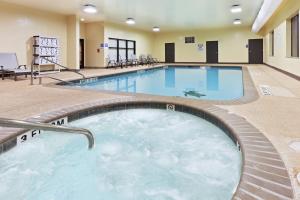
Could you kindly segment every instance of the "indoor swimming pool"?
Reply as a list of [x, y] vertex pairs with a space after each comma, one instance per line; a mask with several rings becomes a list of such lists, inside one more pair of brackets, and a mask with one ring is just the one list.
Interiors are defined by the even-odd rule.
[[87, 150], [86, 145], [86, 140], [81, 136], [65, 134], [51, 134], [43, 133], [38, 137], [19, 146], [0, 156], [0, 199], [44, 200], [49, 199], [80, 200], [84, 199], [95, 200], [101, 199], [110, 200], [208, 200], [230, 200], [239, 182], [241, 174], [242, 154], [227, 134], [211, 123], [198, 117], [185, 113], [155, 109], [133, 109], [129, 110], [115, 111], [100, 114], [73, 121], [68, 125], [78, 127], [87, 128], [94, 133], [96, 141], [95, 149]]
[[195, 99], [218, 100], [233, 100], [241, 98], [244, 94], [243, 81], [243, 71], [241, 67], [222, 67], [176, 66], [171, 66], [167, 67], [163, 67], [154, 69], [140, 70], [119, 75], [115, 75], [104, 77], [98, 77], [85, 80], [74, 81], [68, 86], [74, 86], [80, 88], [99, 90], [103, 91], [104, 90], [120, 92], [138, 93], [155, 95], [190, 98]]

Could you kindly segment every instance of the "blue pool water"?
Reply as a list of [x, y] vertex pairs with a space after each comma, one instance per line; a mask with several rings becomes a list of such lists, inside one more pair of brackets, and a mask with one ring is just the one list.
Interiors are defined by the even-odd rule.
[[207, 121], [189, 114], [153, 109], [136, 109], [130, 110], [110, 112], [85, 118], [71, 123], [72, 126], [88, 128], [94, 133], [96, 141], [95, 149], [88, 151], [86, 137], [76, 135], [52, 133], [43, 133], [37, 138], [23, 144], [0, 156], [0, 200], [7, 200], [230, 200], [240, 179], [241, 167], [241, 155], [236, 146], [224, 132]]
[[239, 67], [181, 67], [169, 67], [165, 68], [146, 70], [119, 75], [96, 79], [85, 83], [74, 82], [76, 87], [100, 90], [105, 90], [122, 92], [139, 93], [167, 96], [176, 96], [197, 99], [220, 100], [232, 100], [240, 98], [243, 96], [243, 76], [242, 69]]

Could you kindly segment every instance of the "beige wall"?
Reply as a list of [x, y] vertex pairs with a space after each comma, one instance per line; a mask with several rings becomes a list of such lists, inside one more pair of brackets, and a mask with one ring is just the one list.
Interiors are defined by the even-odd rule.
[[115, 38], [132, 40], [136, 40], [136, 52], [137, 56], [143, 54], [147, 55], [153, 53], [153, 46], [154, 36], [152, 32], [147, 32], [130, 27], [111, 23], [94, 22], [90, 23], [81, 23], [80, 34], [81, 38], [85, 39], [85, 63], [86, 67], [97, 67], [101, 68], [106, 66], [105, 62], [108, 55], [108, 48], [102, 49], [101, 46], [102, 43], [108, 43], [110, 37]]
[[[137, 57], [142, 54], [146, 55], [149, 54], [153, 54], [154, 43], [154, 35], [152, 32], [148, 32], [136, 29], [133, 29], [135, 28], [124, 25], [120, 25], [109, 23], [105, 23], [105, 29], [104, 33], [105, 41], [107, 44], [109, 40], [109, 38], [115, 38], [131, 40], [135, 40], [136, 42], [136, 53]], [[105, 57], [109, 56], [108, 55], [108, 49], [105, 49]]]
[[[85, 64], [86, 62], [86, 67], [103, 67], [105, 66], [104, 61], [104, 50], [100, 48], [101, 43], [104, 43], [104, 27], [103, 23], [99, 22], [94, 22], [92, 23], [86, 23], [85, 26], [85, 36], [86, 50], [85, 48], [86, 55], [86, 59]], [[99, 52], [97, 51], [99, 48]]]
[[[163, 61], [165, 60], [165, 43], [175, 43], [175, 62], [206, 62], [206, 49], [205, 47], [206, 41], [212, 41], [219, 40], [219, 62], [239, 62], [243, 63], [248, 62], [248, 49], [245, 47], [248, 43], [248, 39], [252, 39], [259, 38], [256, 34], [252, 33], [250, 27], [238, 27], [240, 28], [222, 29], [202, 30], [183, 32], [159, 33], [155, 35], [155, 39], [154, 56]], [[196, 44], [185, 44], [184, 38], [187, 36], [195, 36]], [[204, 44], [204, 50], [199, 52], [197, 45], [199, 44]]]
[[80, 25], [79, 21], [75, 15], [72, 15], [67, 17], [67, 62], [68, 68], [73, 69], [79, 69], [79, 49], [80, 29]]
[[[300, 5], [300, 0], [287, 0], [283, 4], [277, 11], [259, 33], [264, 36], [264, 45], [265, 51], [264, 62], [268, 64], [286, 71], [296, 75], [300, 76], [300, 58], [291, 58], [289, 55], [289, 50], [290, 46], [287, 35], [289, 35], [289, 31], [286, 27], [290, 25], [286, 20], [293, 16], [297, 13], [299, 13]], [[270, 56], [269, 32], [270, 32], [274, 29], [274, 56]]]
[[53, 37], [59, 38], [60, 46], [61, 46], [60, 53], [60, 62], [63, 64], [67, 64], [67, 20], [65, 16], [51, 13], [43, 11], [40, 11], [20, 6], [0, 2], [0, 25], [1, 29], [0, 34], [0, 52], [16, 52], [19, 60], [19, 64], [25, 64], [30, 65], [32, 61], [32, 36], [37, 35]]
[[[248, 43], [248, 39], [264, 37], [264, 44], [265, 48], [264, 57], [264, 61], [268, 64], [275, 66], [292, 73], [300, 75], [300, 62], [299, 58], [289, 58], [287, 51], [287, 26], [286, 19], [299, 12], [300, 6], [300, 0], [286, 0], [285, 2], [262, 29], [259, 36], [251, 32], [249, 27], [236, 27], [228, 29], [199, 30], [195, 31], [163, 33], [156, 33], [139, 30], [126, 25], [119, 25], [111, 23], [96, 22], [90, 23], [80, 23], [62, 15], [33, 9], [6, 3], [0, 3], [0, 24], [1, 28], [0, 47], [0, 52], [16, 52], [18, 56], [20, 64], [30, 64], [32, 60], [32, 44], [31, 39], [33, 35], [38, 35], [54, 37], [58, 37], [60, 42], [60, 62], [64, 65], [71, 65], [74, 69], [79, 67], [79, 55], [78, 44], [79, 38], [85, 39], [85, 62], [88, 67], [105, 67], [105, 56], [106, 58], [109, 50], [100, 48], [101, 43], [108, 43], [108, 38], [113, 37], [117, 38], [135, 40], [137, 47], [137, 56], [144, 54], [151, 54], [164, 62], [164, 44], [168, 42], [176, 42], [176, 62], [206, 62], [206, 51], [198, 51], [197, 44], [200, 43], [205, 45], [206, 41], [219, 40], [219, 62], [248, 62], [248, 50], [246, 46]], [[275, 28], [275, 57], [269, 56], [269, 44], [268, 33]], [[184, 36], [196, 36], [196, 44], [184, 44]], [[101, 52], [96, 52], [98, 48]]]

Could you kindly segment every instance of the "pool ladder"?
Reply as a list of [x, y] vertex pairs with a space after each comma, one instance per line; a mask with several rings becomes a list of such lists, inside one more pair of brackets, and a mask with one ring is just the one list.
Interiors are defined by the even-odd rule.
[[29, 129], [30, 130], [35, 129], [47, 131], [53, 131], [61, 133], [65, 133], [78, 134], [85, 135], [88, 140], [89, 146], [88, 144], [89, 149], [92, 149], [94, 146], [95, 141], [93, 135], [89, 130], [81, 128], [68, 127], [62, 126], [58, 126], [50, 124], [34, 122], [30, 122], [26, 121], [12, 119], [0, 118], [0, 126], [4, 127], [17, 128]]

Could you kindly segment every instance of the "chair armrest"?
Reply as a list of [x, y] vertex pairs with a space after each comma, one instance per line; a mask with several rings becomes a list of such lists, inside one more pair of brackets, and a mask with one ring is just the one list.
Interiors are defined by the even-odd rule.
[[27, 69], [26, 65], [21, 65], [17, 68], [20, 69], [22, 67], [24, 67], [24, 69]]

